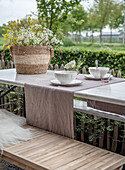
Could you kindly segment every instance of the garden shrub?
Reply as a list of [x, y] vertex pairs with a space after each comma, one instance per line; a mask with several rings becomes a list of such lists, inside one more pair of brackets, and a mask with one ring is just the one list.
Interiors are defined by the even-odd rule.
[[[62, 51], [58, 50], [55, 51], [55, 58], [54, 56], [51, 60], [51, 64], [56, 65], [54, 64], [58, 64], [60, 68], [61, 64], [65, 64], [64, 65], [72, 60], [75, 60], [77, 63], [80, 57], [82, 62], [81, 68], [86, 67], [88, 71], [88, 67], [93, 66], [95, 66], [95, 60], [97, 59], [99, 63], [99, 66], [103, 66], [108, 67], [111, 69], [115, 68], [115, 75], [119, 69], [123, 75], [121, 76], [125, 78], [125, 52], [120, 52], [108, 50], [95, 50], [77, 49], [69, 49], [63, 48]], [[10, 60], [12, 60], [12, 56], [11, 58], [8, 48], [5, 53], [5, 58], [4, 56], [5, 61]], [[1, 55], [2, 51], [2, 49], [0, 52]]]
[[51, 64], [58, 64], [60, 66], [61, 64], [65, 64], [64, 65], [72, 60], [75, 60], [77, 63], [80, 57], [81, 59], [82, 64], [81, 66], [81, 70], [84, 67], [88, 68], [87, 69], [92, 66], [95, 66], [95, 60], [98, 60], [99, 64], [99, 66], [103, 66], [108, 67], [111, 69], [115, 68], [115, 75], [119, 69], [120, 70], [122, 74], [123, 77], [125, 77], [125, 52], [119, 52], [108, 50], [96, 50], [76, 49], [62, 49], [63, 54], [58, 50], [55, 51], [55, 57], [51, 59]]
[[[7, 60], [10, 60], [8, 61], [12, 60], [12, 56], [10, 54], [10, 50], [7, 48], [5, 51], [5, 58], [4, 56], [5, 66], [7, 64]], [[0, 51], [0, 57], [1, 59], [1, 55], [3, 52], [2, 48]]]
[[66, 47], [71, 46], [75, 46], [75, 42], [72, 40], [66, 37], [65, 37], [61, 40], [63, 41], [63, 45]]

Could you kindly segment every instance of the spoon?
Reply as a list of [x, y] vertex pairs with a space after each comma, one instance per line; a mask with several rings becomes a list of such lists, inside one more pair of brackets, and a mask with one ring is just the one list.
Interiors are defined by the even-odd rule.
[[98, 68], [98, 60], [95, 60], [96, 68], [97, 70]]

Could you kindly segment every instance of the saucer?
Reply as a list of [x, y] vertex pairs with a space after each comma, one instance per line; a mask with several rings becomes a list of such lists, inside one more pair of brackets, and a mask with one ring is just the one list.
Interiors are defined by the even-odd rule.
[[84, 81], [78, 80], [73, 80], [72, 82], [64, 84], [61, 83], [56, 79], [49, 81], [54, 85], [67, 86], [75, 86], [79, 85]]
[[[86, 74], [83, 76], [87, 79], [92, 80], [101, 80], [101, 78], [96, 78], [92, 75], [90, 74]], [[104, 79], [108, 79], [110, 77], [111, 80], [113, 76], [109, 74], [107, 74], [102, 78]]]

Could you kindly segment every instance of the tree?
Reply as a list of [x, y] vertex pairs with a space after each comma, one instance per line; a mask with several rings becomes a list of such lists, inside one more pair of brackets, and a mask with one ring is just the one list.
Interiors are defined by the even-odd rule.
[[95, 23], [95, 19], [99, 16], [95, 15], [95, 14], [93, 10], [93, 8], [90, 8], [88, 12], [87, 19], [87, 30], [91, 32], [91, 40], [93, 43], [93, 33], [98, 30], [98, 26], [96, 22]]
[[68, 36], [70, 31], [71, 32], [72, 32], [71, 23], [70, 25], [69, 18], [68, 18], [62, 23], [61, 27], [62, 31], [65, 36]]
[[41, 23], [42, 24], [54, 32], [56, 32], [63, 21], [64, 22], [66, 20], [68, 12], [71, 11], [74, 6], [79, 4], [82, 1], [80, 0], [68, 0], [70, 1], [62, 0], [35, 0], [37, 1], [38, 17]]
[[79, 5], [77, 6], [72, 10], [70, 15], [69, 16], [69, 21], [71, 24], [71, 26], [72, 30], [76, 32], [77, 41], [81, 42], [81, 32], [85, 29], [87, 20], [87, 13], [84, 9], [82, 5]]
[[113, 6], [113, 4], [114, 0], [94, 0], [93, 11], [95, 17], [96, 15], [96, 18], [94, 20], [99, 29], [100, 33], [100, 44], [102, 41], [102, 29], [107, 25], [109, 20], [109, 16], [112, 10]]
[[115, 29], [119, 27], [121, 23], [122, 25], [123, 21], [123, 17], [122, 14], [123, 8], [123, 4], [118, 2], [119, 3], [115, 2], [117, 3], [112, 4], [112, 8], [111, 12], [109, 16], [109, 21], [108, 25], [109, 25], [111, 31], [110, 36], [110, 43], [112, 43], [112, 29]]

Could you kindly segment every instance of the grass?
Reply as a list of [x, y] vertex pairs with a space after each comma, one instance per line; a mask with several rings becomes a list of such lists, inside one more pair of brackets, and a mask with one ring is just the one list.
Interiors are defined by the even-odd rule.
[[90, 49], [94, 50], [99, 49], [103, 49], [104, 51], [104, 49], [108, 50], [119, 51], [125, 51], [125, 45], [121, 44], [116, 43], [118, 44], [107, 44], [109, 43], [105, 44], [101, 44], [101, 45], [98, 43], [92, 43], [94, 44], [90, 43], [82, 43], [80, 44], [76, 44], [75, 46], [67, 47], [63, 47], [61, 48], [68, 49], [73, 49], [71, 50], [76, 49], [82, 49], [82, 48], [90, 50]]

